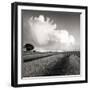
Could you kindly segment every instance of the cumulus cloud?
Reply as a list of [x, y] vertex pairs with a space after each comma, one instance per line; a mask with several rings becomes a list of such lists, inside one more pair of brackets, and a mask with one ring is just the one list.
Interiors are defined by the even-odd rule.
[[54, 31], [54, 35], [55, 35], [57, 43], [58, 42], [62, 42], [60, 43], [71, 45], [69, 44], [74, 44], [75, 42], [75, 38], [71, 35], [69, 34], [67, 30], [56, 30], [58, 31]]
[[37, 17], [30, 17], [29, 22], [30, 28], [33, 38], [34, 41], [39, 45], [44, 46], [42, 45], [46, 45], [50, 42], [53, 42], [55, 45], [55, 43], [59, 44], [63, 44], [64, 46], [64, 43], [66, 47], [67, 47], [71, 45], [74, 45], [75, 43], [75, 39], [73, 35], [70, 35], [68, 31], [66, 30], [58, 30], [56, 29], [57, 27], [53, 20], [49, 20], [51, 19], [48, 17], [45, 18], [43, 15], [41, 15]]

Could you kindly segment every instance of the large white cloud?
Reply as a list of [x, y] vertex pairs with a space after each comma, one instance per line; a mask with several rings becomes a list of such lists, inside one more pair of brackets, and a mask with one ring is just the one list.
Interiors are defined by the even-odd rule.
[[29, 20], [30, 29], [34, 40], [37, 44], [43, 46], [43, 45], [47, 45], [50, 41], [54, 43], [61, 44], [63, 44], [64, 45], [65, 43], [65, 47], [71, 46], [69, 45], [74, 45], [75, 43], [75, 39], [73, 35], [70, 35], [68, 31], [66, 30], [56, 30], [56, 26], [57, 27], [53, 20], [50, 20], [50, 18], [46, 17], [46, 20], [45, 17], [42, 15], [38, 16], [40, 17], [31, 17]]

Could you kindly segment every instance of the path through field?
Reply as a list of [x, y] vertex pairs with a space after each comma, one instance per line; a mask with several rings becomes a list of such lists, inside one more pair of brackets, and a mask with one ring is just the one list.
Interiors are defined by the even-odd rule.
[[[56, 53], [50, 55], [50, 53], [48, 56], [42, 55], [43, 56], [41, 59], [39, 55], [37, 60], [36, 58], [38, 56], [37, 55], [34, 57], [32, 54], [32, 57], [30, 55], [26, 56], [24, 56], [24, 60], [25, 61], [25, 59], [29, 61], [26, 61], [28, 62], [23, 62], [22, 67], [22, 77], [29, 77], [44, 76], [59, 75], [75, 75], [80, 74], [80, 58], [78, 56], [74, 55], [73, 54], [69, 56], [65, 56], [64, 54], [59, 53], [55, 54]], [[31, 60], [31, 59], [29, 60], [29, 57], [30, 58], [35, 58], [35, 59], [36, 60]]]

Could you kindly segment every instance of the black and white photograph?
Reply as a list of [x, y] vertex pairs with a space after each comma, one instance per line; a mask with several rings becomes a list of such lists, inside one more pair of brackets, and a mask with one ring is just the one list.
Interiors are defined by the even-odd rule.
[[81, 82], [87, 81], [86, 78], [87, 71], [86, 66], [87, 62], [86, 53], [85, 46], [86, 48], [86, 34], [85, 34], [87, 30], [86, 19], [87, 10], [86, 7], [73, 6], [69, 6], [57, 5], [55, 8], [55, 5], [51, 5], [51, 7], [47, 7], [50, 5], [44, 4], [41, 5], [37, 4], [30, 4], [30, 5], [26, 3], [13, 3], [15, 4], [12, 4], [13, 14], [17, 16], [12, 16], [14, 19], [11, 21], [16, 24], [12, 27], [16, 27], [12, 31], [17, 33], [13, 34], [16, 47], [14, 48], [14, 44], [12, 45], [14, 49], [16, 54], [14, 55], [18, 56], [15, 58], [18, 60], [13, 59], [12, 63], [15, 62], [15, 64], [12, 69], [16, 71], [13, 75], [12, 73], [13, 82], [13, 86], [17, 86], [22, 85], [24, 86], [41, 84], [56, 83], [58, 84], [66, 82], [66, 83]]
[[80, 75], [80, 13], [62, 12], [38, 11], [26, 10], [22, 10], [22, 39], [23, 37], [22, 42], [22, 77], [30, 77], [45, 76], [64, 75]]

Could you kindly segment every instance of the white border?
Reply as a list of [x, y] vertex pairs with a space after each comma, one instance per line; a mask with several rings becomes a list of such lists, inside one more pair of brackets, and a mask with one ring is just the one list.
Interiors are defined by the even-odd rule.
[[[55, 82], [59, 82], [70, 81], [74, 81], [85, 80], [85, 10], [81, 9], [77, 9], [63, 8], [58, 8], [46, 7], [42, 6], [44, 7], [29, 6], [18, 6], [18, 84], [25, 84], [40, 83]], [[57, 11], [72, 12], [77, 12], [81, 13], [80, 18], [80, 42], [81, 40], [80, 45], [80, 49], [81, 55], [79, 56], [81, 56], [80, 60], [81, 64], [80, 63], [81, 70], [80, 75], [76, 75], [62, 76], [57, 76], [43, 77], [35, 77], [25, 78], [21, 79], [21, 10], [24, 10], [22, 9], [27, 10], [38, 10], [49, 11], [47, 10], [52, 11]]]

